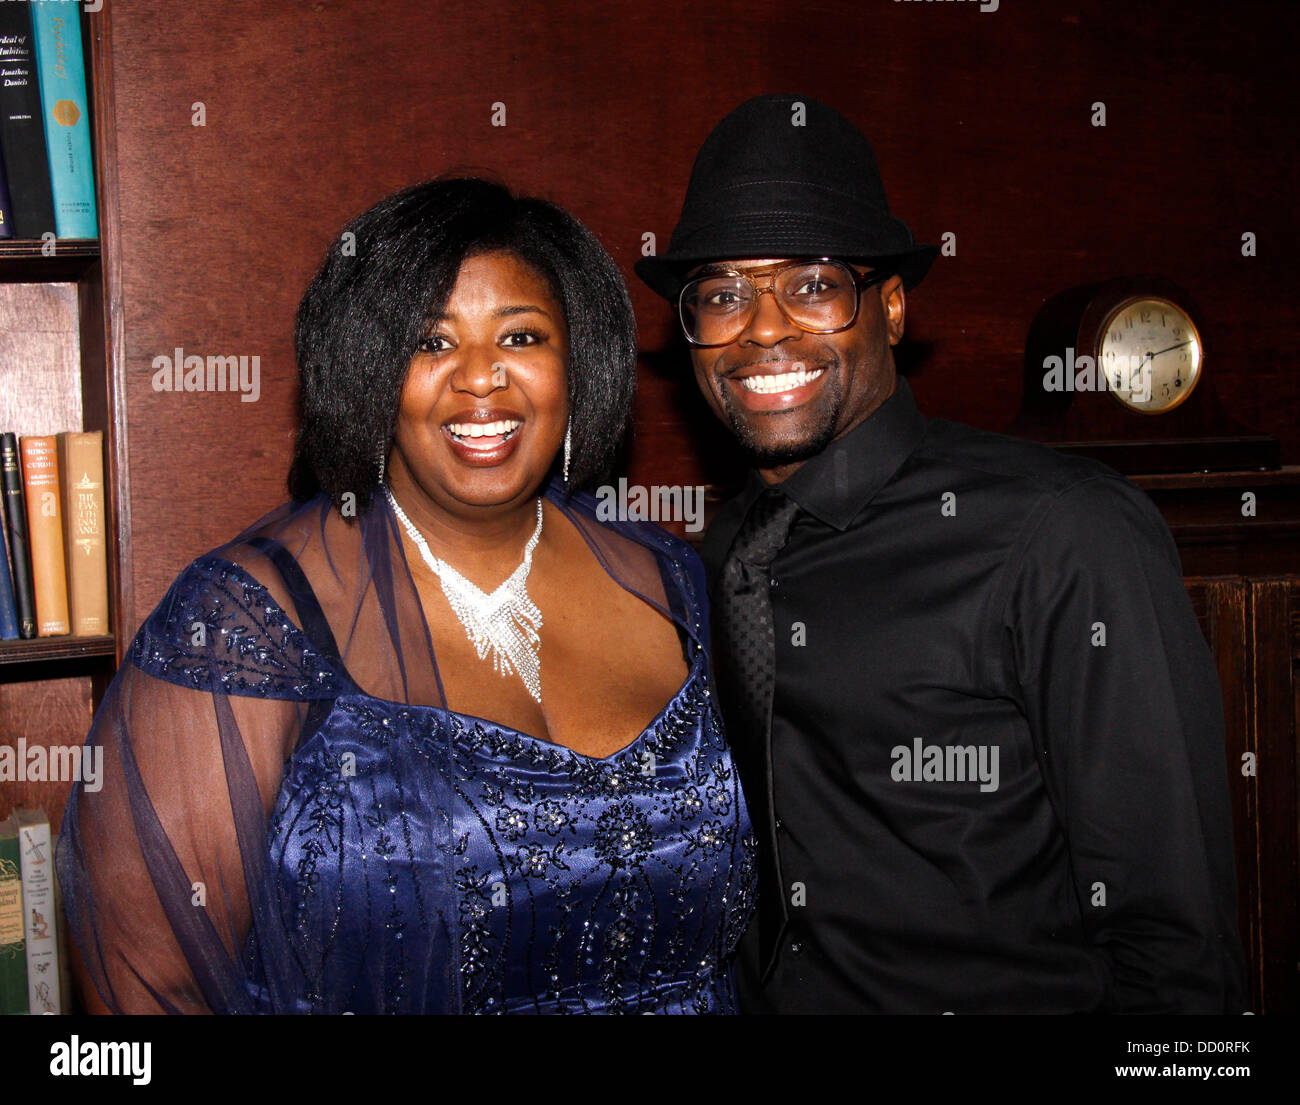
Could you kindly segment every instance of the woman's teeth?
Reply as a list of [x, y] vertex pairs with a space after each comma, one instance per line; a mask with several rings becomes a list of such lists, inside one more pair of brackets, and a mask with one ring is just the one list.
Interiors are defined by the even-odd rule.
[[523, 424], [516, 420], [504, 420], [490, 423], [447, 424], [446, 429], [456, 440], [462, 442], [468, 438], [495, 437], [510, 438], [518, 429]]
[[806, 385], [819, 377], [826, 370], [822, 369], [811, 370], [800, 369], [793, 372], [775, 375], [757, 375], [741, 378], [738, 382], [748, 391], [764, 394], [773, 394], [792, 390]]

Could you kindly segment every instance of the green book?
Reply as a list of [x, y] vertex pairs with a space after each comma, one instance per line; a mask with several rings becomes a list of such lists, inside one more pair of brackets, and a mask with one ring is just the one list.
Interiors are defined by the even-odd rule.
[[56, 906], [54, 866], [50, 827], [43, 809], [16, 809], [12, 815], [18, 825], [29, 1000], [29, 1012], [33, 1014], [62, 1014], [59, 974], [59, 918]]
[[29, 1009], [21, 868], [17, 819], [12, 815], [0, 824], [0, 1014], [27, 1014]]

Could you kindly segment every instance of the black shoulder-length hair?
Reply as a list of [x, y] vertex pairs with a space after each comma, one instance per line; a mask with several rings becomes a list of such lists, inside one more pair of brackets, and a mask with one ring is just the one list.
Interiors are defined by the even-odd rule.
[[428, 319], [441, 313], [465, 259], [487, 251], [510, 250], [548, 279], [563, 307], [569, 332], [568, 390], [572, 451], [570, 487], [580, 488], [607, 474], [627, 425], [635, 379], [636, 340], [634, 316], [621, 274], [609, 254], [577, 219], [548, 201], [515, 195], [499, 184], [480, 179], [458, 178], [425, 182], [388, 197], [350, 222], [331, 246], [298, 307], [294, 336], [300, 379], [300, 420], [288, 482], [290, 495], [301, 502], [324, 490], [340, 509], [343, 495], [353, 492], [358, 513], [368, 505], [380, 479], [380, 457], [390, 450], [403, 385]]

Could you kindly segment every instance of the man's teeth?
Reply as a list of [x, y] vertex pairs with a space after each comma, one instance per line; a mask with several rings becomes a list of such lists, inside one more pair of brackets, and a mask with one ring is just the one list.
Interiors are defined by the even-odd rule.
[[793, 372], [775, 375], [756, 375], [742, 378], [738, 381], [748, 391], [764, 394], [772, 394], [788, 391], [805, 385], [818, 378], [826, 370], [822, 369], [811, 370], [800, 369]]
[[520, 427], [522, 423], [516, 420], [504, 420], [490, 423], [447, 424], [446, 428], [456, 439], [503, 436], [508, 436]]

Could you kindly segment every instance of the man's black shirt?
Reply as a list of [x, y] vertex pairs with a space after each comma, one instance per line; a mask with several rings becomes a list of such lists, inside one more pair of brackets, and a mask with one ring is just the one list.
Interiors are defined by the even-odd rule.
[[[916, 1012], [1246, 1011], [1249, 1003], [1237, 927], [1223, 715], [1214, 665], [1184, 590], [1177, 551], [1160, 515], [1141, 491], [1103, 465], [920, 414], [904, 379], [881, 408], [778, 486], [801, 508], [771, 571], [777, 669], [772, 722], [773, 832], [787, 924], [765, 983], [753, 925], [737, 963], [742, 1009], [757, 1012]], [[766, 485], [756, 475], [711, 525], [703, 550], [713, 580], [748, 509]], [[729, 728], [751, 807], [767, 800], [760, 740]]]

